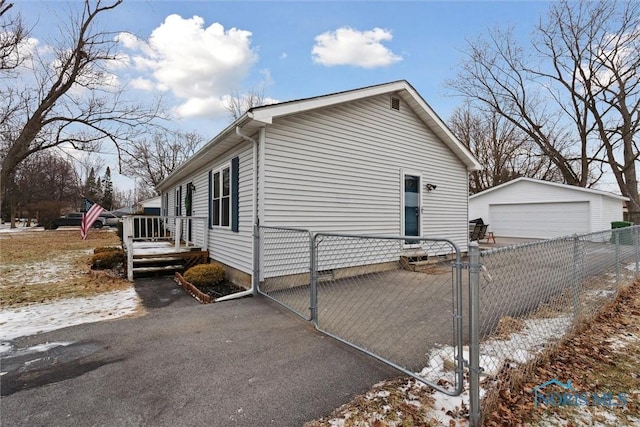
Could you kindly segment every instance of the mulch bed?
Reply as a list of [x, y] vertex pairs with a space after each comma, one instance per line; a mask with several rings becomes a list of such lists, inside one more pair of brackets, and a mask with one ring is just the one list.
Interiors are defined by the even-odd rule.
[[237, 286], [232, 283], [226, 281], [219, 284], [207, 286], [208, 287], [197, 287], [184, 279], [184, 277], [179, 273], [175, 273], [176, 280], [180, 286], [184, 289], [198, 301], [205, 304], [215, 302], [215, 299], [238, 292], [244, 291], [245, 289]]

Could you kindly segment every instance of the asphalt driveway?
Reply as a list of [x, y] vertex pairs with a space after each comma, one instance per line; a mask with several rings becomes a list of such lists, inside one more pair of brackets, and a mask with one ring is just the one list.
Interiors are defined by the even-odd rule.
[[[210, 305], [199, 305], [168, 279], [144, 279], [136, 282], [136, 288], [149, 312], [145, 316], [81, 325], [15, 340], [16, 351], [2, 355], [0, 371], [7, 372], [0, 377], [0, 424], [16, 426], [87, 425], [116, 426], [146, 425], [161, 426], [241, 426], [300, 426], [303, 422], [325, 415], [382, 379], [398, 376], [397, 371], [318, 332], [296, 316], [263, 298], [251, 298]], [[50, 343], [43, 351], [34, 351], [34, 346]]]

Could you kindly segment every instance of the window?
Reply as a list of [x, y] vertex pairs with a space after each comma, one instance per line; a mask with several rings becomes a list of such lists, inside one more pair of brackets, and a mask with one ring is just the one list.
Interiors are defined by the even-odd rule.
[[214, 226], [225, 227], [230, 227], [231, 209], [231, 181], [230, 166], [227, 165], [220, 169], [213, 171], [212, 180], [211, 214], [212, 224]]

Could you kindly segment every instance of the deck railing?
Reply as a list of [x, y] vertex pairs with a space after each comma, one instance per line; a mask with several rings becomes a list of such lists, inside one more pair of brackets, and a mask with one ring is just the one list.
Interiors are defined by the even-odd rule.
[[207, 217], [150, 216], [146, 215], [123, 216], [123, 241], [127, 254], [128, 279], [133, 280], [133, 266], [134, 242], [173, 241], [175, 246], [175, 250], [179, 251], [182, 247], [191, 247], [200, 246], [206, 251], [208, 244], [208, 234]]

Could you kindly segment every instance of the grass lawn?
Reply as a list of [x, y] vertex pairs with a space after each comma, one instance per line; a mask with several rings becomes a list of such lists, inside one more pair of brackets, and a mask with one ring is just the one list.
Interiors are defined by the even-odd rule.
[[127, 289], [132, 285], [123, 279], [102, 274], [91, 273], [90, 260], [94, 248], [102, 246], [119, 246], [121, 242], [113, 230], [91, 230], [87, 240], [81, 240], [79, 229], [75, 229], [39, 230], [0, 233], [0, 307], [13, 307], [49, 301], [62, 298], [91, 296], [99, 293]]

